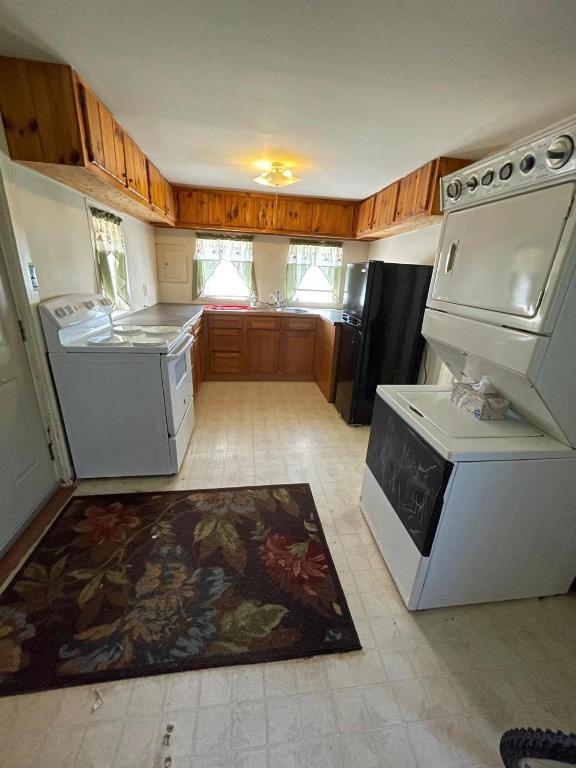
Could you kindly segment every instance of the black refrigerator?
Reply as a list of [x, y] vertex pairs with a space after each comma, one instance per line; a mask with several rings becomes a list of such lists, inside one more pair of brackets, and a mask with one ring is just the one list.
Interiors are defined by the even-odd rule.
[[370, 425], [376, 389], [379, 384], [413, 384], [417, 381], [424, 345], [421, 328], [432, 271], [432, 266], [401, 264], [371, 261], [347, 265], [344, 290], [341, 337], [337, 375], [335, 406], [347, 423], [353, 425]]

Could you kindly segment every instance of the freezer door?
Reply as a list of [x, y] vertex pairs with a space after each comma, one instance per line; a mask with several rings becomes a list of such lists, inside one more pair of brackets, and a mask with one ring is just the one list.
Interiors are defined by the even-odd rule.
[[520, 318], [534, 318], [542, 300], [558, 249], [574, 194], [574, 183], [567, 183], [448, 214], [445, 221], [440, 247], [438, 263], [430, 299], [457, 305], [500, 313]]
[[367, 263], [360, 263], [348, 264], [346, 268], [343, 298], [343, 312], [358, 320], [362, 318], [364, 307], [367, 282], [369, 264]]

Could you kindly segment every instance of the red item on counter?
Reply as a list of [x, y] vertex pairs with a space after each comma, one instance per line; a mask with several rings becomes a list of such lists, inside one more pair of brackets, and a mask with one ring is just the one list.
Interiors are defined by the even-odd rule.
[[250, 305], [222, 305], [208, 304], [204, 305], [204, 309], [209, 310], [219, 310], [217, 311], [226, 310], [236, 310], [234, 311], [243, 310], [249, 310], [251, 309]]

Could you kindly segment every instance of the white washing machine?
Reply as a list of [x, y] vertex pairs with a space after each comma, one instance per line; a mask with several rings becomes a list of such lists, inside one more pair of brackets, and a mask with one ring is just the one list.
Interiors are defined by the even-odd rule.
[[112, 305], [103, 295], [68, 295], [42, 303], [40, 312], [51, 366], [76, 474], [80, 478], [173, 474], [180, 469], [194, 426], [194, 412], [190, 348], [194, 339], [187, 331], [178, 327], [130, 325], [129, 315], [113, 326], [111, 318]]
[[423, 323], [423, 335], [459, 381], [476, 381], [485, 375], [513, 404], [507, 420], [480, 422], [449, 403], [449, 391], [434, 387], [379, 387], [361, 498], [362, 509], [408, 608], [413, 609], [564, 593], [576, 576], [576, 208], [576, 122], [571, 122], [519, 143], [503, 152], [441, 180], [445, 215]]

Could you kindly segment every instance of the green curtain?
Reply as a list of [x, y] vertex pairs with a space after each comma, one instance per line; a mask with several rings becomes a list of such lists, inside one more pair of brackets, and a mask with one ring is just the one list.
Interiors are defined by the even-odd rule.
[[286, 290], [285, 295], [290, 302], [293, 299], [300, 284], [309, 267], [309, 264], [294, 263], [290, 263], [287, 265], [286, 276]]
[[337, 303], [340, 297], [340, 291], [342, 271], [342, 266], [333, 267], [335, 266], [319, 266], [319, 268], [329, 281], [334, 297], [334, 302]]
[[112, 302], [115, 308], [120, 310], [129, 309], [131, 305], [129, 291], [125, 245], [121, 228], [122, 219], [114, 214], [94, 207], [90, 207], [93, 227], [96, 256], [96, 264], [101, 290]]
[[203, 291], [206, 283], [215, 270], [219, 263], [218, 261], [208, 260], [195, 260], [193, 274], [193, 297], [195, 300], [201, 297]]

